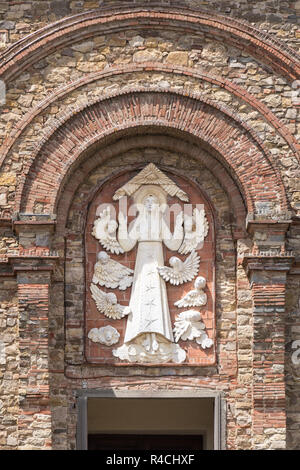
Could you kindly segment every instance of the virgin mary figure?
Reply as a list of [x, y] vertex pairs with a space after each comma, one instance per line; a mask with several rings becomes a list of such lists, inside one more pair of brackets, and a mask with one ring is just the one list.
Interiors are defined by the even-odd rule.
[[171, 250], [178, 250], [182, 242], [184, 234], [183, 229], [183, 215], [182, 211], [176, 216], [174, 234], [171, 233], [167, 222], [164, 216], [167, 206], [166, 193], [161, 187], [152, 185], [145, 185], [134, 194], [134, 200], [138, 214], [130, 229], [127, 229], [127, 220], [120, 212], [119, 221], [118, 241], [125, 252], [129, 251], [138, 243], [133, 282], [129, 306], [131, 312], [128, 316], [125, 335], [124, 344], [113, 352], [114, 356], [130, 362], [181, 362], [185, 360], [186, 353], [179, 345], [174, 342], [165, 281], [160, 276], [157, 268], [164, 266], [163, 243]]

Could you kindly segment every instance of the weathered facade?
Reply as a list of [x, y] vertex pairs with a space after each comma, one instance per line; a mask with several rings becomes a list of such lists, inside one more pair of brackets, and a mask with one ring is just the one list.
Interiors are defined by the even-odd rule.
[[[167, 396], [185, 397], [210, 396], [219, 401], [219, 431], [214, 448], [239, 449], [297, 449], [300, 445], [300, 262], [300, 175], [298, 135], [300, 131], [299, 106], [299, 20], [300, 2], [162, 1], [0, 1], [0, 75], [1, 83], [0, 148], [0, 271], [0, 449], [74, 449], [84, 446], [86, 417], [83, 404], [94, 394], [128, 397]], [[204, 252], [199, 251], [207, 284], [209, 301], [204, 318], [209, 336], [214, 339], [213, 351], [200, 352], [189, 350], [188, 360], [180, 364], [129, 364], [111, 359], [105, 348], [91, 344], [86, 334], [90, 328], [103, 326], [88, 291], [97, 254], [102, 248], [90, 234], [98, 203], [107, 195], [151, 163], [189, 190], [192, 199], [205, 205], [211, 229]], [[134, 267], [134, 252], [123, 261]], [[129, 295], [118, 298], [126, 304]]]

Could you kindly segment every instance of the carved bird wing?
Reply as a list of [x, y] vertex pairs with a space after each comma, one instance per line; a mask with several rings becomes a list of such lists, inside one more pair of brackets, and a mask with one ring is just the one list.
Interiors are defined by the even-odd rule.
[[103, 265], [100, 260], [95, 265], [94, 269], [94, 273], [92, 281], [95, 284], [99, 284], [100, 286], [104, 286], [109, 288], [115, 288], [118, 286], [118, 282], [114, 279], [111, 278], [111, 276], [108, 276], [107, 269], [106, 265]]
[[187, 219], [185, 219], [185, 236], [183, 242], [178, 251], [182, 254], [186, 254], [192, 251], [197, 249], [198, 245], [203, 242], [208, 233], [209, 225], [206, 217], [204, 208], [200, 210], [196, 207], [193, 211], [192, 222], [192, 230], [187, 229]]
[[120, 245], [117, 239], [116, 234], [116, 230], [118, 225], [116, 221], [111, 218], [110, 209], [109, 207], [103, 211], [95, 221], [92, 233], [93, 236], [99, 240], [101, 244], [106, 250], [117, 254], [124, 253], [124, 251]]
[[165, 281], [169, 282], [173, 285], [178, 285], [182, 283], [184, 281], [181, 281], [180, 273], [176, 270], [173, 268], [165, 266], [161, 267], [157, 267], [157, 269], [160, 275]]
[[195, 306], [197, 305], [194, 305], [197, 300], [197, 296], [198, 292], [195, 290], [191, 290], [181, 299], [175, 302], [175, 303], [173, 304], [179, 308], [186, 307]]
[[192, 252], [183, 263], [183, 268], [182, 272], [183, 282], [187, 282], [192, 280], [198, 273], [199, 266], [200, 262], [200, 256], [194, 251], [192, 251]]
[[111, 282], [117, 282], [120, 290], [124, 290], [131, 286], [133, 281], [133, 276], [134, 271], [131, 269], [114, 260], [110, 260], [108, 264], [109, 265], [107, 269], [109, 271], [108, 275], [108, 279], [111, 279]]
[[114, 319], [120, 319], [130, 312], [129, 311], [128, 307], [124, 307], [117, 303], [113, 303], [111, 297], [112, 294], [108, 294], [102, 291], [93, 284], [91, 284], [90, 289], [98, 310], [106, 316], [106, 317]]
[[124, 290], [132, 285], [133, 279], [132, 275], [134, 271], [130, 269], [118, 262], [110, 259], [106, 264], [102, 264], [101, 261], [98, 261], [95, 266], [94, 271], [93, 282], [102, 286], [113, 289], [118, 288], [121, 290]]
[[206, 304], [207, 302], [207, 297], [205, 293], [201, 290], [201, 291], [194, 289], [190, 291], [182, 298], [173, 304], [179, 308], [186, 307], [191, 307], [202, 306]]
[[185, 261], [180, 263], [180, 268], [175, 268], [177, 267], [171, 268], [166, 266], [157, 268], [159, 273], [164, 280], [171, 283], [173, 285], [178, 285], [190, 281], [197, 275], [200, 262], [200, 258], [196, 252], [192, 252]]

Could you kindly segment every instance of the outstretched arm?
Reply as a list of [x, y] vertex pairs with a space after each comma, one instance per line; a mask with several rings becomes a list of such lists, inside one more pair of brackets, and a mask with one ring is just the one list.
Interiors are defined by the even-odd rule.
[[182, 243], [184, 234], [183, 227], [183, 212], [181, 211], [177, 216], [176, 218], [174, 231], [173, 236], [171, 233], [165, 222], [163, 221], [164, 226], [163, 229], [163, 240], [168, 249], [172, 250], [173, 251], [178, 251], [178, 250]]

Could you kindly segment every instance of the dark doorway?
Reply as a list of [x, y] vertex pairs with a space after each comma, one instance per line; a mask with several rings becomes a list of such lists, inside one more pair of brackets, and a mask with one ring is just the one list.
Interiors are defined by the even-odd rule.
[[135, 450], [209, 450], [222, 448], [221, 437], [221, 422], [224, 406], [219, 395], [205, 392], [173, 391], [155, 391], [155, 393], [107, 390], [92, 390], [81, 392], [78, 397], [77, 449], [84, 450]]
[[203, 450], [203, 435], [161, 435], [157, 434], [153, 435], [127, 434], [89, 434], [88, 439], [88, 450], [104, 450], [108, 451], [125, 450], [164, 450], [168, 451], [191, 450]]

